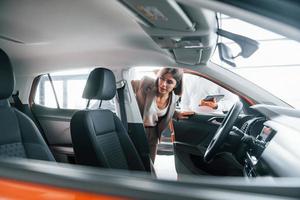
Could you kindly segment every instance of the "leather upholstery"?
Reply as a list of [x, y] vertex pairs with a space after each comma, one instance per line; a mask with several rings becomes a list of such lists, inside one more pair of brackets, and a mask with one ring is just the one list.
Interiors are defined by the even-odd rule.
[[1, 49], [0, 54], [1, 65], [0, 68], [0, 127], [0, 157], [16, 157], [36, 159], [43, 160], [54, 161], [54, 158], [47, 145], [43, 139], [39, 131], [31, 119], [19, 111], [9, 106], [8, 99], [11, 95], [13, 91], [14, 83], [14, 77], [12, 67], [8, 57]]
[[[97, 166], [101, 167], [118, 169], [139, 170], [146, 170], [137, 151], [122, 123], [118, 117], [110, 110], [98, 109], [96, 110], [82, 110], [75, 113], [71, 121], [71, 131], [72, 141], [77, 163], [85, 165]], [[90, 98], [103, 99], [107, 100], [113, 97], [116, 92], [114, 75], [109, 69], [99, 68], [92, 71], [87, 82], [87, 84], [84, 96]]]
[[0, 50], [0, 99], [6, 99], [10, 97], [13, 91], [14, 87], [14, 79], [13, 70], [9, 59], [6, 53], [1, 49]]
[[144, 170], [144, 167], [140, 158], [134, 146], [122, 124], [119, 118], [109, 110], [83, 110], [76, 112], [71, 121], [71, 132], [74, 151], [75, 151], [76, 161], [80, 164], [110, 168], [119, 169], [140, 170]]
[[104, 68], [95, 68], [90, 74], [83, 92], [83, 98], [90, 99], [105, 100], [109, 100], [113, 98], [115, 96], [116, 92], [116, 84], [115, 77], [112, 71], [109, 70]]

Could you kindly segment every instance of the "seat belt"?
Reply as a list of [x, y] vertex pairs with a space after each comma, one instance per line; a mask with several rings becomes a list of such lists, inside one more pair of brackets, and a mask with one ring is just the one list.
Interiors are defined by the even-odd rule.
[[14, 107], [21, 112], [27, 116], [36, 124], [37, 124], [37, 121], [33, 115], [33, 114], [29, 108], [30, 107], [28, 107], [22, 103], [22, 102], [19, 97], [19, 91], [15, 91], [17, 92], [14, 94], [12, 94], [12, 98], [14, 102]]
[[128, 124], [126, 112], [125, 105], [124, 91], [126, 84], [127, 83], [123, 80], [117, 83], [117, 89], [118, 87], [117, 91], [119, 100], [120, 112], [121, 116], [121, 120], [127, 132], [128, 132]]
[[19, 97], [19, 91], [15, 91], [17, 92], [14, 94], [12, 94], [12, 96], [14, 103], [14, 107], [16, 108], [23, 113], [24, 113], [25, 109], [24, 110], [24, 106]]

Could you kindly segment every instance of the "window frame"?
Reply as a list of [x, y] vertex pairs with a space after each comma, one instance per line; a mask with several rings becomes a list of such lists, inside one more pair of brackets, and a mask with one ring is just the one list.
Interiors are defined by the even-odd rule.
[[[89, 74], [78, 74], [72, 75], [74, 74], [66, 75], [56, 75], [54, 76], [49, 73], [44, 73], [46, 74], [41, 74], [35, 77], [32, 84], [29, 97], [29, 104], [31, 108], [33, 104], [48, 108], [62, 110], [79, 110], [87, 108], [87, 103], [84, 107], [76, 108], [69, 108], [68, 105], [68, 91], [67, 86], [68, 86], [67, 82], [71, 80], [81, 80], [86, 81], [88, 77]], [[37, 92], [41, 83], [41, 79], [43, 79], [43, 77], [47, 77], [48, 81], [49, 81], [51, 86], [50, 86], [55, 98], [56, 107], [50, 107], [43, 104], [37, 103], [35, 102], [35, 98], [37, 94]], [[57, 89], [54, 84], [53, 81], [63, 81], [63, 95], [62, 102], [59, 101], [57, 94]], [[113, 109], [108, 107], [102, 107], [100, 108], [108, 109], [117, 114], [118, 114], [119, 105], [118, 100], [118, 95], [116, 92], [116, 94], [113, 98], [114, 107]], [[102, 106], [104, 101], [105, 103], [106, 101], [106, 100], [102, 100]], [[99, 101], [99, 104], [101, 100], [96, 100], [94, 101]], [[112, 100], [107, 100], [107, 101], [111, 101]], [[118, 85], [118, 83], [115, 84]]]

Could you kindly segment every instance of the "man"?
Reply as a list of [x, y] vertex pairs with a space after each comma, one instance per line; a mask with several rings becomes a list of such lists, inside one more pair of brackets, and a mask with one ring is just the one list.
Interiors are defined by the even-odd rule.
[[[183, 77], [183, 91], [181, 99], [181, 105], [180, 103], [181, 110], [186, 111], [193, 111], [197, 113], [206, 112], [218, 112], [220, 113], [227, 112], [237, 100], [237, 96], [233, 94], [227, 90], [212, 82], [206, 79], [196, 75], [190, 74], [185, 73]], [[214, 98], [205, 98], [209, 95], [219, 95]]]

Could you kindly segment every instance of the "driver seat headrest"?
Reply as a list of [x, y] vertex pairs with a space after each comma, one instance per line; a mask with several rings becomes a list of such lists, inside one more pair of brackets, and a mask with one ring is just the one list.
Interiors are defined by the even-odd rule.
[[14, 75], [11, 63], [7, 54], [1, 49], [0, 50], [0, 100], [7, 99], [12, 95], [14, 88]]
[[104, 68], [96, 68], [90, 73], [86, 84], [83, 93], [82, 97], [86, 99], [106, 100], [110, 100], [111, 99], [115, 96], [116, 92], [116, 82], [115, 77], [112, 71], [108, 69]]

